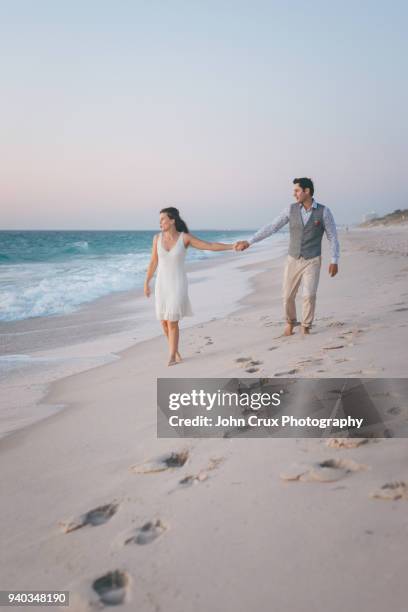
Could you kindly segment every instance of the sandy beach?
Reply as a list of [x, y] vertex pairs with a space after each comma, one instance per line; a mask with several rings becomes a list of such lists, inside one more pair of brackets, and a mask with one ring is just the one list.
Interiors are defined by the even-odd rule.
[[[408, 226], [341, 231], [340, 274], [329, 278], [327, 240], [323, 241], [323, 262], [317, 302], [317, 316], [310, 336], [283, 337], [281, 289], [284, 257], [269, 258], [267, 242], [219, 266], [195, 274], [215, 279], [193, 284], [193, 303], [200, 315], [198, 322], [183, 327], [180, 343], [184, 362], [168, 369], [164, 336], [143, 339], [121, 351], [109, 346], [114, 359], [52, 383], [40, 407], [46, 417], [0, 439], [3, 496], [1, 511], [3, 550], [0, 567], [3, 589], [70, 590], [70, 611], [97, 610], [113, 601], [122, 610], [150, 612], [214, 612], [230, 610], [244, 612], [254, 607], [261, 611], [361, 610], [402, 612], [406, 610], [405, 575], [408, 492], [404, 486], [380, 488], [392, 482], [408, 483], [408, 456], [406, 439], [379, 439], [349, 448], [330, 446], [320, 439], [158, 439], [156, 433], [156, 378], [161, 377], [405, 377], [408, 336]], [[330, 460], [339, 465], [338, 477], [328, 482], [284, 478], [292, 465], [300, 462], [312, 465]], [[185, 451], [181, 465], [154, 472], [142, 468], [144, 464]], [[216, 282], [224, 284], [232, 302], [222, 310], [222, 295], [211, 298]], [[395, 397], [395, 410], [408, 417], [407, 398]], [[197, 306], [200, 299], [213, 301], [213, 317]], [[84, 348], [86, 358], [96, 354]]]

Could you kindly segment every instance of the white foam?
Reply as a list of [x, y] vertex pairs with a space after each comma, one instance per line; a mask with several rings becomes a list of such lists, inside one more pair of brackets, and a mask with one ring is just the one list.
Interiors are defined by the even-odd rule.
[[87, 241], [85, 240], [81, 241], [77, 241], [73, 243], [73, 246], [77, 247], [77, 248], [85, 250], [89, 249], [89, 245]]
[[[102, 259], [88, 259], [59, 263], [36, 263], [2, 266], [0, 270], [0, 282], [2, 289], [0, 296], [0, 321], [20, 320], [32, 317], [71, 313], [81, 305], [113, 292], [130, 290], [141, 285], [149, 259], [148, 254], [128, 254]], [[13, 278], [11, 283], [11, 273]]]

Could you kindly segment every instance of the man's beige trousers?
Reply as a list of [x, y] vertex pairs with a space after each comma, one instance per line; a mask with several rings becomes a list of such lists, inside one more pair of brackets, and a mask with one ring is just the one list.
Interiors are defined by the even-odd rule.
[[283, 293], [285, 314], [287, 322], [297, 324], [296, 307], [295, 301], [297, 292], [301, 283], [303, 287], [302, 325], [306, 327], [310, 327], [313, 321], [315, 312], [316, 296], [320, 273], [322, 259], [321, 255], [308, 259], [301, 257], [296, 259], [288, 254], [284, 272]]

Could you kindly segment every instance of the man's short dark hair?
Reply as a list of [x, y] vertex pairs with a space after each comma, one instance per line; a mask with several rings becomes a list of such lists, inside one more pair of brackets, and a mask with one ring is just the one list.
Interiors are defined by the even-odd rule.
[[313, 181], [309, 178], [304, 177], [302, 178], [296, 178], [293, 180], [293, 184], [299, 184], [303, 191], [304, 190], [309, 187], [311, 196], [313, 196], [314, 192], [314, 186]]

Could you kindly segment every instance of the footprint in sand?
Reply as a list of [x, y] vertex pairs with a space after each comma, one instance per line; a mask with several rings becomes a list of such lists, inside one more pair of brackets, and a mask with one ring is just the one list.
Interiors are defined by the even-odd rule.
[[377, 499], [390, 500], [394, 500], [403, 499], [408, 500], [408, 485], [403, 481], [397, 481], [393, 482], [386, 483], [378, 490], [370, 494], [370, 497]]
[[330, 458], [313, 464], [298, 464], [281, 473], [280, 477], [284, 480], [291, 481], [314, 482], [312, 481], [325, 482], [331, 482], [339, 480], [344, 477], [353, 472], [367, 469], [368, 466], [357, 463], [351, 460], [337, 459]]
[[100, 602], [106, 606], [119, 605], [125, 602], [130, 582], [130, 577], [126, 572], [119, 570], [108, 572], [108, 573], [95, 580], [92, 584], [93, 590], [98, 594]]
[[351, 346], [353, 345], [353, 341], [356, 339], [359, 334], [363, 333], [364, 330], [357, 328], [352, 330], [348, 330], [337, 336], [340, 339], [344, 339], [348, 341]]
[[147, 522], [143, 525], [135, 530], [135, 531], [131, 536], [126, 539], [124, 543], [125, 545], [129, 544], [134, 543], [141, 545], [149, 544], [155, 540], [162, 535], [167, 528], [159, 518], [155, 521], [151, 521]]
[[163, 471], [174, 468], [179, 468], [185, 465], [189, 457], [189, 451], [186, 449], [174, 452], [155, 459], [144, 462], [141, 464], [132, 466], [128, 469], [136, 473], [146, 474], [162, 472]]
[[400, 407], [396, 406], [394, 406], [387, 410], [387, 413], [390, 414], [395, 415], [399, 415], [401, 412], [402, 411]]
[[261, 365], [264, 362], [257, 360], [253, 360], [246, 364], [250, 367], [245, 368], [245, 371], [249, 373], [253, 373], [259, 371], [259, 368], [255, 366]]
[[253, 373], [259, 371], [259, 367], [255, 367], [261, 365], [263, 362], [259, 360], [255, 360], [251, 357], [240, 357], [236, 359], [235, 358], [235, 362], [242, 365], [245, 369], [245, 371], [249, 373]]
[[362, 445], [367, 444], [370, 440], [367, 438], [330, 438], [325, 441], [325, 445], [331, 448], [346, 448], [344, 449], [356, 448]]
[[110, 520], [117, 511], [119, 504], [117, 503], [112, 503], [100, 506], [83, 514], [78, 517], [64, 521], [60, 521], [59, 523], [65, 534], [81, 528], [87, 525], [94, 526], [98, 526], [103, 524]]
[[211, 457], [209, 461], [209, 463], [206, 469], [209, 471], [212, 471], [216, 469], [225, 461], [225, 457]]
[[209, 472], [210, 472], [218, 468], [220, 464], [225, 461], [225, 457], [217, 457], [215, 458], [211, 458], [207, 467], [196, 474], [189, 474], [182, 478], [179, 482], [179, 487], [184, 488], [189, 487], [195, 484], [206, 481], [209, 477]]
[[404, 307], [400, 308], [394, 309], [395, 312], [404, 312], [408, 311], [408, 307]]
[[318, 358], [308, 357], [296, 363], [296, 367], [299, 368], [305, 368], [311, 366], [315, 367], [316, 366], [321, 365], [323, 362], [323, 358]]
[[280, 377], [295, 374], [300, 371], [296, 368], [286, 371], [282, 372], [279, 372], [274, 374], [275, 377]]
[[344, 348], [344, 345], [340, 344], [339, 345], [335, 345], [323, 347], [322, 346], [322, 350], [331, 350], [340, 349]]
[[275, 350], [279, 347], [276, 346], [273, 346], [271, 347], [270, 347], [266, 350], [271, 351]]
[[208, 479], [208, 475], [205, 471], [201, 471], [196, 475], [188, 475], [184, 477], [179, 481], [179, 485], [184, 488], [187, 487], [191, 486], [200, 482], [202, 482]]

